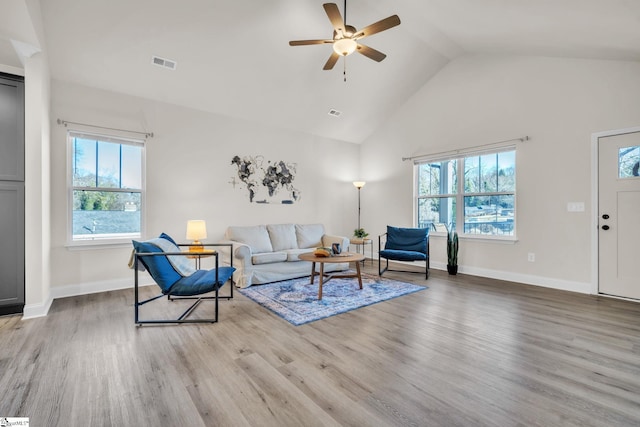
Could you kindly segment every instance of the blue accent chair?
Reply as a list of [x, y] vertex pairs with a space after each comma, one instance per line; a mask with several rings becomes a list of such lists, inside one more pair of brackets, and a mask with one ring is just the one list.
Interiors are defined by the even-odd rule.
[[[142, 242], [138, 241], [132, 241], [134, 249], [132, 268], [134, 268], [134, 312], [136, 324], [199, 323], [216, 323], [218, 319], [218, 299], [233, 299], [233, 284], [230, 285], [230, 294], [226, 296], [220, 296], [219, 291], [226, 282], [230, 280], [235, 270], [233, 266], [233, 249], [231, 244], [201, 244], [206, 247], [228, 246], [231, 255], [230, 266], [220, 266], [220, 253], [214, 250], [207, 252], [201, 256], [211, 256], [215, 258], [215, 268], [210, 270], [196, 269], [195, 265], [199, 265], [198, 254], [180, 250], [180, 246], [190, 246], [175, 243], [169, 236], [163, 233], [160, 237]], [[196, 301], [176, 319], [141, 320], [139, 314], [139, 306], [158, 299], [166, 295], [169, 301], [187, 299]], [[161, 290], [161, 294], [142, 301], [139, 300], [139, 270], [146, 269]], [[188, 318], [202, 301], [213, 300], [215, 304], [214, 318], [202, 318], [192, 319]], [[212, 292], [214, 296], [204, 296]], [[198, 262], [194, 263], [194, 256]]]
[[[429, 265], [429, 228], [404, 228], [387, 226], [387, 232], [378, 236], [378, 245], [379, 253], [378, 260], [380, 277], [385, 271], [393, 271], [414, 272], [416, 271], [398, 270], [389, 270], [389, 260], [406, 262], [425, 261], [425, 279], [428, 279]], [[382, 267], [381, 259], [386, 259], [386, 265], [384, 269]]]

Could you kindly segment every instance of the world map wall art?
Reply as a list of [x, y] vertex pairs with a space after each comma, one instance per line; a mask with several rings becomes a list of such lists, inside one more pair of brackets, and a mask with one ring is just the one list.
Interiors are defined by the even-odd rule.
[[268, 203], [287, 204], [291, 204], [300, 200], [301, 192], [293, 186], [293, 182], [296, 176], [297, 163], [288, 163], [282, 160], [274, 161], [266, 160], [262, 155], [241, 157], [236, 155], [232, 158], [231, 165], [237, 167], [237, 177], [241, 182], [236, 181], [235, 175], [230, 183], [235, 187], [239, 184], [241, 188], [245, 190], [251, 203], [259, 203], [264, 204]]

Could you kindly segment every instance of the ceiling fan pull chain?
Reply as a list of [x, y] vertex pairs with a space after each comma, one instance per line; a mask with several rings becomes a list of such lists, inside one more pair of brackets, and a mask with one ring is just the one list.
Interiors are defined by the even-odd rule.
[[343, 58], [344, 63], [343, 66], [344, 66], [343, 70], [344, 82], [348, 81], [347, 80], [346, 75], [346, 61], [347, 59], [345, 55]]

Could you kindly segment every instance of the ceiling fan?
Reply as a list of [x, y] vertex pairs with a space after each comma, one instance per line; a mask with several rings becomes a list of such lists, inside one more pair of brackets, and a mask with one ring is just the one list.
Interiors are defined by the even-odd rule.
[[324, 3], [323, 7], [334, 29], [332, 39], [306, 40], [289, 41], [289, 46], [295, 46], [319, 44], [332, 44], [334, 50], [322, 69], [325, 70], [331, 70], [341, 56], [345, 57], [356, 51], [361, 54], [375, 61], [379, 62], [385, 59], [386, 55], [380, 51], [359, 43], [359, 40], [377, 33], [384, 31], [402, 23], [397, 15], [393, 15], [374, 23], [359, 30], [352, 26], [345, 23], [346, 19], [346, 0], [344, 1], [344, 11], [345, 19], [343, 20], [337, 5], [334, 3]]

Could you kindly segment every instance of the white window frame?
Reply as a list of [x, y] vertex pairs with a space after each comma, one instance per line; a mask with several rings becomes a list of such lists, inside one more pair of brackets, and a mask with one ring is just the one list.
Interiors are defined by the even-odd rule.
[[[414, 210], [414, 226], [419, 227], [419, 216], [418, 212], [420, 199], [435, 198], [447, 198], [454, 197], [456, 201], [456, 230], [461, 238], [496, 241], [497, 242], [508, 242], [512, 243], [517, 241], [517, 150], [514, 144], [497, 148], [485, 150], [462, 150], [446, 155], [430, 156], [422, 156], [414, 161]], [[514, 152], [515, 158], [515, 177], [516, 183], [513, 192], [490, 192], [464, 193], [464, 158], [502, 153], [504, 152]], [[512, 235], [497, 234], [493, 235], [485, 234], [466, 233], [464, 229], [465, 209], [465, 197], [481, 196], [479, 197], [502, 195], [513, 195], [514, 199], [513, 231]], [[446, 193], [434, 195], [419, 195], [419, 168], [421, 164], [445, 162], [446, 161], [455, 161], [457, 170], [457, 184], [456, 193]], [[445, 236], [447, 231], [430, 229], [430, 234], [437, 236]]]
[[[140, 238], [145, 235], [146, 211], [146, 153], [145, 140], [115, 133], [110, 135], [75, 129], [67, 129], [67, 242], [66, 246], [70, 249], [76, 249], [111, 246], [130, 246], [132, 239]], [[73, 157], [73, 139], [79, 137], [120, 144], [141, 147], [141, 189], [131, 189], [92, 187], [75, 187], [73, 177], [74, 162]], [[140, 192], [140, 231], [136, 233], [125, 233], [114, 235], [101, 235], [91, 238], [74, 239], [73, 232], [73, 197], [74, 191], [83, 189], [92, 191], [121, 192]]]

